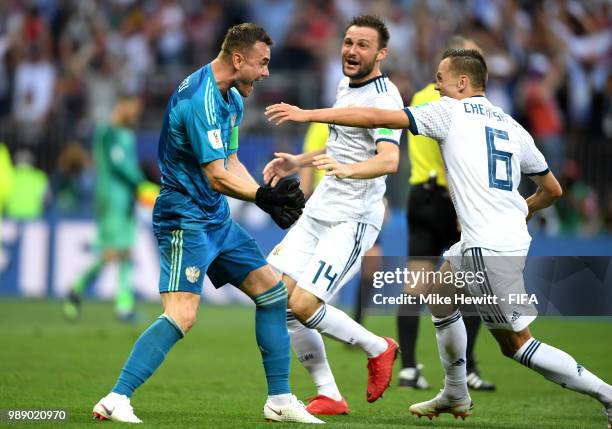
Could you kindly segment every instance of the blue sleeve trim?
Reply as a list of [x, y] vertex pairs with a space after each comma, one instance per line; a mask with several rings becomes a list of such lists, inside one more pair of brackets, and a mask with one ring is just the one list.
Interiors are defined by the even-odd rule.
[[200, 165], [204, 165], [209, 163], [220, 159], [224, 159], [226, 157], [224, 153], [222, 151], [218, 153], [213, 153], [208, 156], [203, 158], [199, 160]]
[[411, 133], [415, 135], [419, 135], [418, 127], [417, 127], [415, 119], [412, 113], [408, 107], [403, 109], [404, 111], [407, 115], [409, 119], [410, 123], [410, 125], [408, 129]]
[[544, 176], [550, 172], [549, 168], [547, 168], [541, 172], [531, 173], [525, 174], [528, 176]]
[[399, 141], [394, 140], [389, 138], [378, 138], [375, 142], [375, 144], [378, 144], [380, 142], [386, 142], [393, 143], [399, 146], [400, 145]]

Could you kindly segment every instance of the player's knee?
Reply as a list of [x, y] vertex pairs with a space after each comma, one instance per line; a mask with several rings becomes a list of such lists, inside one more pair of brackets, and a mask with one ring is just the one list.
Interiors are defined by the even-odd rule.
[[419, 284], [405, 284], [403, 289], [403, 293], [407, 295], [419, 298], [422, 296], [426, 295], [429, 288], [427, 284], [421, 283], [417, 283]]
[[285, 274], [282, 275], [282, 280], [284, 283], [287, 290], [288, 296], [289, 299], [297, 286], [295, 285], [297, 284], [296, 280]]
[[183, 331], [183, 332], [187, 333], [195, 324], [197, 320], [196, 315], [194, 314], [189, 314], [182, 318], [183, 319], [179, 322], [179, 325]]
[[188, 310], [182, 310], [169, 315], [178, 325], [185, 334], [195, 325], [197, 319], [196, 312]]
[[103, 258], [104, 262], [109, 263], [114, 261], [118, 259], [119, 257], [119, 252], [113, 249], [108, 249], [110, 250], [106, 250], [103, 254]]
[[316, 311], [319, 305], [317, 298], [313, 296], [314, 299], [309, 299], [310, 297], [299, 296], [304, 294], [293, 293], [289, 299], [288, 304], [289, 308], [298, 320], [304, 322], [310, 318]]
[[118, 258], [122, 261], [130, 261], [132, 258], [132, 254], [130, 250], [123, 250], [118, 253]]
[[512, 359], [524, 343], [524, 340], [522, 336], [516, 333], [512, 332], [505, 332], [504, 335], [495, 335], [502, 353], [505, 356]]
[[457, 310], [459, 306], [452, 304], [442, 304], [438, 305], [434, 304], [428, 304], [428, 308], [433, 316], [439, 319], [445, 319], [453, 315]]

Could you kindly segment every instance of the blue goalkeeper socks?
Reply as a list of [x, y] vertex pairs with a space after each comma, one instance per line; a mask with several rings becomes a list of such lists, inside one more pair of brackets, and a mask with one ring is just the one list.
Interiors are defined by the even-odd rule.
[[[276, 395], [290, 393], [288, 380], [290, 363], [290, 342], [286, 324], [287, 291], [283, 282], [279, 282], [275, 287], [253, 298], [256, 305], [256, 339], [261, 352], [268, 385], [268, 395]], [[130, 397], [135, 389], [145, 382], [162, 363], [167, 353], [178, 340], [182, 338], [184, 334], [172, 319], [163, 314], [142, 334], [136, 342], [112, 391]]]
[[167, 353], [174, 345], [179, 340], [184, 336], [183, 332], [173, 319], [166, 315], [162, 315], [145, 331], [143, 332], [134, 345], [133, 349], [124, 366], [115, 386], [113, 387], [112, 392], [124, 395], [130, 398], [135, 389], [144, 383], [162, 363]]
[[286, 323], [287, 291], [284, 284], [281, 280], [277, 285], [265, 292], [253, 298], [256, 305], [256, 339], [262, 356], [268, 387], [268, 395], [278, 395], [290, 393], [289, 383], [290, 355], [290, 341]]

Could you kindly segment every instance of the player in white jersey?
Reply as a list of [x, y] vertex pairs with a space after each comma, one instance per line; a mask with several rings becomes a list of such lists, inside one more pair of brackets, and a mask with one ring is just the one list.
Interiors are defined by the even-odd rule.
[[[524, 291], [522, 272], [530, 240], [526, 223], [535, 212], [551, 205], [563, 192], [528, 133], [508, 115], [485, 99], [487, 71], [485, 61], [476, 50], [453, 49], [445, 52], [437, 70], [436, 85], [442, 96], [441, 101], [402, 110], [386, 110], [367, 108], [324, 109], [308, 111], [284, 104], [269, 106], [266, 114], [278, 124], [288, 120], [303, 122], [314, 121], [346, 126], [408, 128], [415, 134], [422, 134], [440, 142], [452, 197], [462, 229], [461, 240], [446, 253], [442, 271], [482, 273], [481, 281], [468, 285], [469, 294], [502, 296], [508, 292]], [[496, 305], [485, 302], [476, 308], [500, 346], [502, 353], [564, 387], [592, 396], [604, 405], [608, 418], [608, 428], [612, 428], [612, 387], [580, 365], [568, 354], [533, 338], [528, 327], [535, 318], [535, 309], [531, 306]], [[466, 335], [462, 317], [454, 304], [431, 306], [440, 356], [446, 374], [444, 390], [432, 400], [412, 405], [409, 410], [415, 415], [433, 417], [445, 412], [464, 417], [470, 415], [472, 406], [466, 385], [465, 364]], [[538, 186], [536, 192], [524, 200], [517, 191], [521, 173], [529, 175]], [[447, 288], [433, 284], [427, 293], [446, 293]], [[485, 261], [483, 256], [492, 256]]]
[[[268, 256], [269, 263], [282, 273], [290, 294], [287, 320], [293, 348], [299, 360], [312, 376], [317, 387], [317, 395], [306, 408], [313, 414], [346, 414], [350, 411], [337, 386], [326, 358], [321, 333], [343, 342], [360, 347], [368, 356], [368, 384], [366, 398], [370, 403], [379, 398], [390, 383], [397, 345], [391, 338], [376, 336], [340, 310], [330, 305], [329, 301], [360, 268], [361, 258], [374, 244], [383, 222], [386, 174], [397, 171], [399, 160], [399, 142], [401, 131], [384, 128], [370, 129], [331, 126], [325, 150], [297, 155], [281, 153], [264, 168], [264, 180], [273, 184], [279, 179], [295, 172], [301, 167], [315, 166], [326, 171], [326, 175], [309, 199], [302, 217]], [[389, 34], [384, 23], [377, 17], [365, 15], [353, 18], [346, 29], [342, 48], [343, 78], [338, 87], [335, 106], [367, 106], [383, 108], [399, 108], [403, 105], [398, 89], [380, 70], [380, 63], [386, 57]]]

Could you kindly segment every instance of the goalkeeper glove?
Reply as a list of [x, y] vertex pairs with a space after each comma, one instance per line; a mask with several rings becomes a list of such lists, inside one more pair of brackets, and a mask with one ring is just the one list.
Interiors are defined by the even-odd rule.
[[268, 213], [277, 225], [282, 229], [287, 229], [293, 225], [297, 221], [301, 215], [303, 211], [300, 207], [300, 209], [285, 208], [276, 206], [267, 206], [263, 207], [260, 205], [258, 206]]
[[[258, 189], [259, 200], [256, 199], [256, 204], [264, 211], [268, 213], [280, 228], [286, 229], [293, 225], [301, 215], [305, 204], [305, 199], [303, 194], [299, 187], [299, 180], [294, 178], [289, 179], [283, 179], [273, 188], [267, 185]], [[278, 197], [277, 201], [282, 200], [279, 196], [285, 195], [288, 199], [288, 203], [281, 206], [272, 204], [262, 201], [268, 199], [268, 201]], [[269, 195], [274, 196], [269, 198]]]
[[267, 211], [265, 207], [272, 206], [284, 207], [294, 209], [302, 209], [305, 205], [305, 197], [299, 186], [299, 180], [295, 178], [288, 179], [283, 179], [273, 188], [269, 186], [263, 186], [258, 188], [256, 194], [255, 202], [262, 210]]

